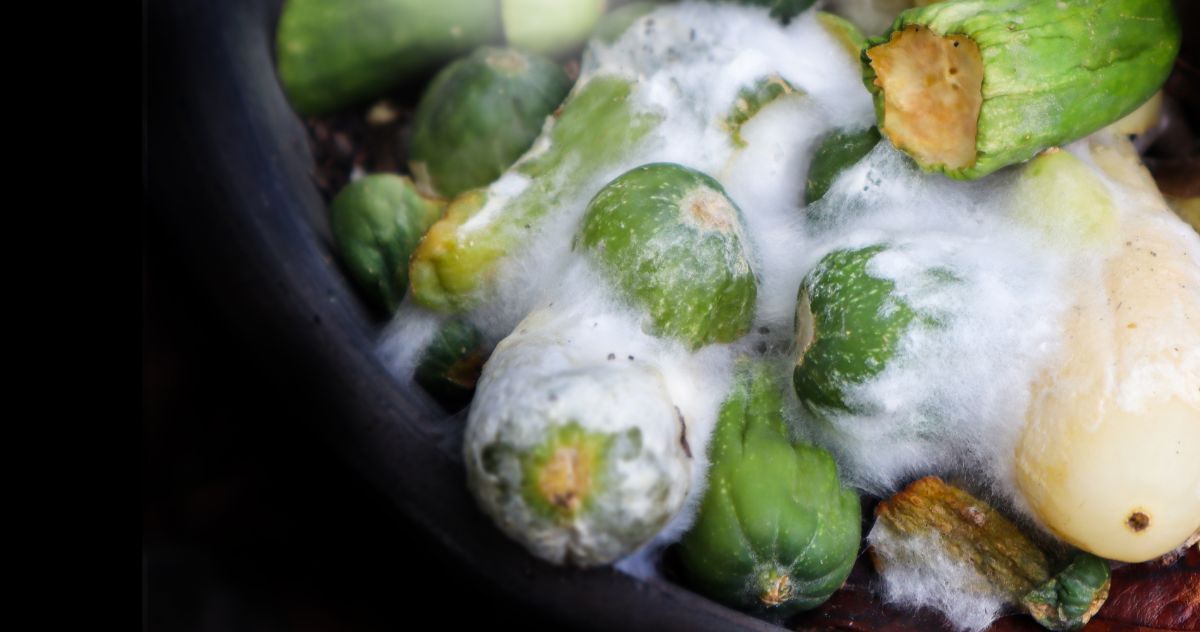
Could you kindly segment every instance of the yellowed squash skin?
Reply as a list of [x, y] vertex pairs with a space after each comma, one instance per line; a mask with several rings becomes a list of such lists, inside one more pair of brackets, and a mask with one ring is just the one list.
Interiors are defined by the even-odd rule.
[[1128, 187], [1117, 250], [1103, 265], [1103, 292], [1083, 292], [1065, 324], [1064, 352], [1036, 383], [1016, 453], [1016, 470], [1019, 488], [1040, 521], [1063, 540], [1099, 556], [1127, 562], [1149, 561], [1178, 547], [1200, 528], [1200, 263], [1200, 242], [1172, 214], [1125, 140], [1109, 139], [1108, 144], [1092, 146], [1095, 163], [1112, 179]]

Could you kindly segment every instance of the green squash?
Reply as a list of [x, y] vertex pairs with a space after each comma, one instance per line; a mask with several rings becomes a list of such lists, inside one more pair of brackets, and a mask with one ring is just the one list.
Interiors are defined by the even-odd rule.
[[280, 80], [292, 104], [302, 115], [323, 114], [379, 95], [444, 60], [501, 37], [501, 22], [497, 3], [491, 0], [371, 0], [289, 0], [284, 4], [276, 36], [276, 55]]
[[541, 131], [546, 119], [562, 101], [570, 88], [570, 80], [558, 64], [544, 57], [511, 49], [483, 47], [445, 67], [431, 82], [421, 98], [414, 115], [409, 164], [420, 188], [428, 194], [449, 199], [469, 189], [489, 185], [528, 149]]
[[685, 581], [695, 590], [732, 607], [780, 617], [821, 604], [844, 583], [858, 554], [862, 514], [856, 493], [840, 484], [834, 459], [824, 449], [791, 441], [782, 413], [782, 386], [768, 365], [744, 361], [738, 365], [734, 384], [723, 406], [709, 447], [710, 465], [708, 484], [695, 522], [678, 546]]
[[406, 178], [390, 174], [373, 174], [347, 184], [331, 203], [331, 224], [336, 249], [351, 278], [372, 304], [390, 314], [399, 306], [408, 286], [409, 257], [425, 232], [441, 214], [444, 204], [421, 197], [411, 181]]
[[537, 142], [539, 146], [522, 157], [510, 170], [531, 179], [529, 186], [514, 197], [506, 199], [487, 222], [468, 222], [488, 203], [489, 190], [470, 190], [452, 201], [445, 217], [438, 221], [412, 257], [413, 296], [420, 305], [440, 312], [461, 313], [484, 302], [500, 261], [525, 243], [531, 228], [553, 212], [562, 198], [584, 183], [590, 175], [627, 157], [659, 122], [657, 116], [636, 111], [629, 98], [634, 84], [621, 77], [602, 75], [577, 84], [558, 115]]
[[920, 321], [917, 314], [896, 292], [894, 281], [873, 277], [867, 270], [870, 260], [885, 249], [882, 244], [853, 250], [838, 250], [826, 255], [804, 279], [800, 288], [795, 324], [799, 354], [793, 374], [795, 390], [801, 401], [810, 409], [820, 408], [859, 413], [858, 406], [848, 400], [848, 391], [881, 373], [894, 355], [907, 329]]
[[836, 131], [824, 137], [814, 153], [808, 172], [804, 197], [805, 204], [811, 204], [825, 195], [835, 179], [845, 170], [857, 163], [873, 149], [882, 138], [874, 126], [862, 130], [852, 131]]
[[702, 173], [676, 164], [656, 163], [634, 168], [607, 184], [590, 202], [575, 244], [625, 299], [649, 313], [653, 333], [677, 339], [693, 349], [707, 344], [734, 341], [749, 331], [754, 315], [757, 292], [756, 279], [746, 250], [742, 214], [717, 181]]
[[1076, 140], [1124, 117], [1153, 96], [1167, 78], [1180, 45], [1180, 25], [1168, 0], [954, 0], [903, 11], [887, 33], [869, 40], [862, 54], [865, 84], [875, 100], [879, 129], [895, 146], [912, 156], [922, 168], [960, 179], [973, 179], [1028, 159], [1044, 149]]
[[441, 325], [422, 353], [414, 375], [414, 380], [448, 410], [457, 411], [469, 404], [487, 355], [488, 350], [482, 335], [469, 321], [459, 318], [451, 318]]
[[1082, 628], [1099, 610], [1108, 596], [1110, 585], [1109, 562], [1086, 552], [1081, 552], [1070, 565], [1045, 583], [1031, 591], [1022, 600], [1022, 605], [1042, 626], [1050, 630], [1070, 632]]

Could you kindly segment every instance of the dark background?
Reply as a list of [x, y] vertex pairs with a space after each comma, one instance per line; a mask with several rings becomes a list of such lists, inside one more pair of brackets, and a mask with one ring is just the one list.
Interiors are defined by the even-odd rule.
[[147, 206], [143, 221], [142, 451], [143, 581], [144, 630], [378, 630], [403, 628], [417, 617], [452, 617], [455, 626], [510, 625], [546, 630], [547, 623], [505, 601], [450, 559], [329, 449], [318, 430], [320, 414], [301, 375], [260, 352], [255, 339], [229, 320], [230, 307], [202, 287], [203, 262], [182, 262], [161, 224], [161, 209]]

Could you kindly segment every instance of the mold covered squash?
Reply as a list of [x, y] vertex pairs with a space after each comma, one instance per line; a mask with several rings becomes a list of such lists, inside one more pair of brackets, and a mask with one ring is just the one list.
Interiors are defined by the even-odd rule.
[[627, 300], [648, 312], [654, 333], [679, 340], [693, 348], [716, 342], [731, 342], [748, 332], [753, 320], [757, 291], [756, 278], [746, 249], [742, 214], [718, 182], [703, 173], [675, 164], [659, 163], [640, 166], [621, 175], [600, 190], [588, 206], [575, 244]]
[[868, 268], [872, 259], [887, 249], [883, 244], [850, 250], [838, 250], [826, 255], [802, 281], [795, 320], [795, 336], [799, 354], [793, 372], [793, 383], [799, 399], [808, 408], [860, 413], [860, 406], [850, 397], [850, 391], [882, 372], [897, 350], [906, 331], [920, 321], [917, 313], [895, 291], [895, 282], [872, 275]]
[[[585, 566], [604, 565], [629, 554], [653, 538], [681, 508], [690, 485], [691, 459], [682, 418], [669, 394], [663, 373], [652, 364], [607, 354], [605, 341], [621, 340], [625, 326], [609, 318], [581, 318], [550, 309], [536, 310], [497, 346], [485, 366], [469, 413], [463, 445], [468, 485], [480, 507], [504, 533], [537, 556], [552, 563]], [[570, 339], [581, 344], [563, 344]]]
[[904, 11], [886, 34], [869, 40], [862, 54], [865, 84], [874, 96], [880, 130], [898, 148], [912, 156], [922, 168], [962, 179], [973, 179], [1027, 159], [1046, 148], [1081, 138], [1129, 114], [1152, 96], [1164, 83], [1180, 45], [1180, 29], [1169, 0], [953, 0]]
[[1118, 225], [1103, 246], [1109, 248], [1096, 282], [1084, 281], [1067, 319], [1062, 350], [1035, 382], [1015, 457], [1018, 488], [1041, 523], [1068, 543], [1104, 558], [1135, 563], [1158, 557], [1182, 545], [1200, 526], [1200, 239], [1169, 210], [1128, 140], [1097, 137], [1090, 145], [1093, 160], [1109, 178], [1125, 186]]
[[774, 367], [755, 361], [743, 360], [736, 369], [734, 384], [721, 409], [709, 450], [711, 462], [707, 486], [695, 523], [683, 537], [678, 548], [686, 582], [699, 591], [730, 606], [778, 617], [822, 604], [844, 582], [857, 556], [860, 533], [860, 507], [856, 493], [840, 484], [834, 459], [821, 448], [791, 441], [782, 413], [782, 385], [773, 373]]
[[562, 101], [570, 87], [570, 82], [560, 65], [542, 56], [507, 48], [481, 47], [468, 56], [448, 65], [434, 77], [418, 103], [412, 126], [414, 132], [410, 145], [409, 164], [418, 184], [427, 194], [450, 198], [466, 190], [487, 185], [497, 178], [528, 149], [540, 132], [546, 119]]

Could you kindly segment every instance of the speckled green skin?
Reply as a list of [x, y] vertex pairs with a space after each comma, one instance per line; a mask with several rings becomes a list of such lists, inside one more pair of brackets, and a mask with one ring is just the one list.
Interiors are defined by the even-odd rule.
[[1090, 554], [1081, 552], [1069, 566], [1047, 582], [1027, 594], [1022, 600], [1022, 604], [1043, 627], [1056, 631], [1073, 631], [1082, 628], [1100, 608], [1108, 596], [1110, 585], [1109, 562]]
[[501, 38], [500, 16], [494, 0], [300, 0], [288, 0], [284, 6], [276, 35], [276, 49], [279, 77], [292, 104], [302, 115], [322, 114], [378, 95], [444, 60]]
[[347, 185], [334, 199], [331, 205], [331, 223], [336, 249], [354, 282], [374, 305], [389, 314], [395, 311], [403, 297], [408, 285], [409, 258], [426, 230], [437, 219], [444, 205], [421, 197], [409, 179], [389, 174], [376, 174], [364, 177]]
[[463, 200], [469, 193], [452, 202], [451, 208], [460, 207], [462, 212], [448, 214], [434, 227], [437, 239], [427, 239], [414, 255], [412, 262], [413, 295], [421, 305], [441, 312], [462, 313], [486, 300], [499, 261], [516, 249], [526, 245], [530, 229], [556, 210], [563, 198], [588, 181], [596, 171], [604, 169], [622, 159], [637, 146], [661, 120], [657, 115], [636, 111], [629, 98], [633, 85], [625, 78], [603, 75], [593, 77], [582, 85], [577, 84], [553, 124], [544, 134], [545, 146], [522, 157], [511, 169], [532, 179], [529, 186], [521, 193], [507, 202], [492, 222], [468, 235], [459, 229], [485, 204], [486, 195], [480, 193], [475, 201]]
[[[753, 320], [757, 290], [756, 279], [744, 246], [743, 218], [739, 209], [729, 200], [720, 184], [707, 175], [676, 164], [656, 163], [632, 169], [606, 185], [590, 202], [575, 243], [618, 289], [624, 298], [649, 312], [655, 334], [676, 338], [691, 348], [717, 342], [731, 342], [747, 332]], [[700, 213], [713, 213], [714, 222], [696, 218], [697, 199], [707, 200]]]
[[441, 404], [452, 411], [460, 410], [469, 404], [486, 358], [488, 350], [482, 335], [470, 322], [460, 318], [451, 318], [444, 323], [423, 351], [414, 375], [414, 380]]
[[859, 131], [837, 131], [825, 137], [814, 154], [808, 172], [804, 197], [805, 204], [810, 204], [824, 196], [833, 182], [841, 172], [855, 164], [874, 148], [881, 139], [878, 129], [873, 126]]
[[[800, 354], [793, 375], [794, 387], [800, 399], [807, 407], [852, 412], [863, 412], [847, 400], [848, 390], [863, 383], [881, 373], [895, 353], [906, 331], [917, 319], [917, 314], [895, 294], [895, 282], [871, 276], [867, 270], [869, 261], [885, 248], [877, 245], [855, 250], [839, 250], [826, 255], [803, 280], [798, 299], [796, 326]], [[806, 330], [808, 321], [812, 323], [811, 338]]]
[[946, 169], [940, 165], [921, 165], [924, 170], [941, 172], [956, 179], [973, 179], [1028, 159], [1044, 149], [1081, 138], [1125, 116], [1149, 99], [1167, 79], [1180, 44], [1180, 27], [1169, 0], [952, 0], [902, 12], [888, 32], [867, 42], [862, 55], [865, 85], [874, 96], [879, 128], [884, 129], [884, 99], [865, 51], [890, 39], [892, 33], [914, 25], [927, 28], [939, 35], [961, 34], [972, 39], [981, 49], [984, 71], [976, 147], [978, 154], [974, 165], [959, 169]]
[[421, 97], [414, 115], [409, 164], [423, 189], [447, 199], [469, 189], [490, 184], [527, 150], [541, 131], [546, 119], [563, 100], [572, 84], [560, 66], [548, 58], [511, 49], [481, 47], [465, 58], [455, 61], [437, 74]]
[[739, 367], [729, 396], [722, 406], [709, 450], [711, 462], [708, 485], [695, 522], [679, 543], [680, 560], [688, 585], [729, 606], [780, 616], [818, 606], [843, 584], [856, 558], [860, 539], [860, 505], [856, 493], [840, 484], [834, 460], [824, 449], [791, 442], [782, 413], [781, 385], [769, 366], [744, 362]]
[[770, 9], [770, 15], [786, 25], [792, 19], [811, 6], [815, 0], [735, 0], [738, 4], [766, 7]]

